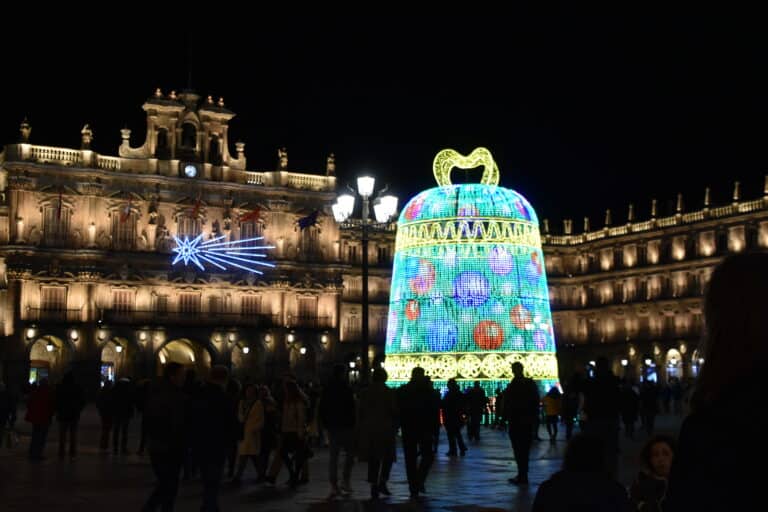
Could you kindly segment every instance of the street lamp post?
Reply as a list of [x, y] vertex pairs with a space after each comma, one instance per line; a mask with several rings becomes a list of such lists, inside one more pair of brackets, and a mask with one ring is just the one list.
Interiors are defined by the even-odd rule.
[[[362, 377], [363, 381], [368, 381], [370, 365], [368, 353], [369, 345], [369, 305], [368, 282], [369, 272], [368, 254], [369, 232], [371, 228], [386, 226], [396, 213], [398, 199], [392, 195], [382, 195], [386, 188], [380, 192], [374, 201], [373, 207], [376, 223], [370, 221], [370, 198], [373, 194], [375, 183], [375, 178], [369, 176], [357, 177], [357, 192], [362, 198], [361, 220], [362, 270], [362, 306], [361, 349]], [[353, 213], [355, 200], [354, 196], [349, 194], [341, 194], [332, 208], [335, 220], [340, 223], [347, 222]]]

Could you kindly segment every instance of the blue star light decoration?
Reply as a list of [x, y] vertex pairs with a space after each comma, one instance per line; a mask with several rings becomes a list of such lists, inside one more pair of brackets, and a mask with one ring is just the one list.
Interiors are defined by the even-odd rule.
[[172, 251], [177, 253], [172, 263], [174, 265], [182, 261], [186, 267], [192, 262], [201, 270], [206, 271], [203, 261], [225, 272], [230, 267], [234, 267], [258, 274], [264, 274], [255, 267], [259, 266], [275, 268], [274, 264], [259, 259], [266, 258], [265, 250], [274, 248], [274, 246], [260, 245], [243, 245], [248, 243], [263, 240], [263, 237], [258, 237], [233, 241], [221, 241], [225, 238], [225, 234], [202, 243], [202, 234], [191, 240], [186, 236], [182, 239], [175, 236], [173, 237], [177, 245]]

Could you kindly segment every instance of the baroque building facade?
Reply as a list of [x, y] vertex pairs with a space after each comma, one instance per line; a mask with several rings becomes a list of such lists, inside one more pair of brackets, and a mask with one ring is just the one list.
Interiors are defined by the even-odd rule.
[[550, 234], [545, 220], [543, 228], [543, 240], [551, 303], [561, 365], [561, 378], [566, 378], [574, 371], [584, 372], [597, 357], [604, 356], [610, 360], [617, 375], [633, 378], [649, 378], [664, 382], [673, 377], [683, 379], [696, 376], [702, 363], [703, 293], [714, 267], [728, 254], [768, 248], [768, 176], [762, 198], [744, 201], [740, 196], [739, 182], [735, 184], [731, 204], [714, 207], [710, 204], [710, 190], [706, 190], [702, 209], [684, 213], [682, 196], [678, 195], [675, 214], [658, 218], [656, 200], [652, 202], [650, 219], [639, 221], [634, 218], [634, 208], [630, 205], [626, 224], [611, 225], [611, 214], [608, 210], [603, 228], [590, 230], [589, 219], [585, 219], [582, 233], [573, 233], [573, 221], [565, 219], [562, 234]]
[[[212, 364], [229, 365], [234, 373], [266, 379], [289, 370], [304, 380], [314, 378], [333, 361], [357, 361], [360, 349], [360, 244], [353, 223], [343, 230], [334, 220], [330, 208], [336, 197], [335, 160], [331, 154], [324, 174], [295, 173], [289, 169], [287, 149], [281, 147], [273, 170], [247, 170], [244, 143], [235, 142], [235, 154], [231, 154], [228, 122], [235, 116], [222, 102], [190, 92], [164, 94], [159, 90], [143, 104], [147, 122], [145, 143], [132, 148], [129, 129], [123, 129], [118, 156], [99, 155], [90, 148], [94, 133], [87, 124], [83, 129], [81, 149], [38, 146], [31, 143], [31, 125], [22, 122], [19, 143], [6, 145], [0, 156], [0, 314], [3, 380], [12, 385], [46, 376], [56, 381], [69, 368], [94, 386], [101, 379], [154, 377], [171, 360], [204, 374]], [[266, 258], [276, 267], [262, 267], [262, 276], [231, 265], [224, 270], [202, 260], [204, 271], [191, 261], [172, 263], [176, 238], [192, 240], [200, 235], [202, 240], [242, 241], [237, 247], [263, 243], [270, 245]], [[383, 333], [394, 237], [384, 235], [369, 243], [372, 358], [381, 352], [375, 342]]]

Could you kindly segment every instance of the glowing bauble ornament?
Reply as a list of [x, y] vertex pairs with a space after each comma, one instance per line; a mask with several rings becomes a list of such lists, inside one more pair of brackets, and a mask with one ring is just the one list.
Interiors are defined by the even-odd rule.
[[483, 320], [477, 324], [474, 330], [474, 340], [478, 347], [483, 350], [495, 350], [502, 346], [504, 339], [504, 334], [503, 330], [499, 324], [490, 320]]

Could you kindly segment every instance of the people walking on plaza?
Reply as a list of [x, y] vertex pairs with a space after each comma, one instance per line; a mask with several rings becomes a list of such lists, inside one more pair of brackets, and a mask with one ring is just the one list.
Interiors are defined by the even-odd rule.
[[581, 375], [578, 373], [574, 373], [569, 380], [565, 387], [562, 399], [562, 417], [566, 430], [565, 436], [567, 441], [571, 439], [575, 422], [579, 414], [579, 410], [581, 391]]
[[32, 433], [29, 450], [29, 458], [32, 460], [42, 460], [49, 428], [54, 411], [54, 403], [52, 393], [47, 378], [43, 378], [31, 392], [28, 401], [26, 417], [27, 421], [32, 424]]
[[178, 488], [179, 478], [189, 439], [190, 402], [182, 390], [185, 375], [183, 365], [171, 361], [164, 368], [163, 379], [151, 387], [144, 410], [144, 418], [146, 422], [148, 451], [151, 463], [157, 482], [143, 509], [144, 512], [156, 511], [159, 507], [164, 512], [173, 510]]
[[218, 497], [220, 485], [223, 476], [225, 461], [233, 439], [237, 436], [237, 419], [234, 412], [237, 407], [232, 405], [230, 396], [226, 390], [229, 373], [225, 366], [216, 366], [211, 369], [208, 381], [202, 388], [193, 404], [193, 419], [194, 433], [192, 450], [200, 469], [203, 486], [203, 498], [201, 511], [218, 511]]
[[66, 454], [67, 443], [69, 450], [69, 457], [74, 458], [77, 454], [77, 449], [78, 429], [81, 412], [85, 404], [85, 395], [83, 390], [76, 381], [73, 373], [69, 371], [65, 375], [55, 394], [56, 410], [56, 415], [59, 425], [59, 457], [64, 458]]
[[387, 496], [391, 494], [387, 484], [392, 466], [396, 456], [396, 436], [398, 412], [396, 392], [386, 385], [387, 373], [383, 368], [374, 368], [371, 385], [363, 391], [359, 402], [358, 413], [359, 446], [358, 453], [361, 461], [368, 461], [368, 481], [371, 487], [371, 497], [376, 500], [381, 493]]
[[670, 380], [671, 408], [671, 413], [676, 415], [680, 415], [682, 411], [683, 389], [682, 385], [678, 377], [672, 377]]
[[542, 400], [546, 421], [546, 426], [549, 437], [550, 443], [555, 444], [558, 432], [558, 424], [560, 419], [560, 415], [562, 411], [562, 394], [557, 386], [552, 386]]
[[624, 487], [612, 478], [605, 464], [607, 460], [601, 455], [604, 450], [601, 439], [590, 435], [578, 434], [571, 439], [566, 449], [562, 470], [554, 474], [538, 488], [532, 507], [532, 512], [559, 512], [582, 511], [617, 512], [627, 512], [631, 510], [630, 502]]
[[[184, 382], [182, 389], [191, 405], [198, 399], [202, 388], [200, 383], [197, 378], [197, 374], [195, 370], [191, 368], [187, 368], [185, 372]], [[197, 475], [199, 468], [199, 464], [193, 451], [191, 443], [186, 450], [183, 466], [182, 479], [185, 481], [189, 481]]]
[[622, 421], [624, 428], [625, 436], [630, 439], [634, 439], [635, 425], [637, 421], [640, 403], [640, 398], [631, 383], [628, 379], [624, 379], [620, 387], [620, 412]]
[[584, 383], [584, 397], [583, 412], [586, 420], [583, 431], [602, 440], [606, 462], [605, 466], [612, 476], [616, 476], [618, 472], [620, 391], [618, 378], [612, 373], [608, 359], [604, 357], [599, 357], [596, 362], [593, 377]]
[[442, 401], [441, 405], [447, 437], [449, 445], [449, 449], [446, 455], [450, 457], [457, 457], [457, 443], [461, 456], [465, 455], [467, 450], [461, 431], [465, 421], [467, 405], [465, 396], [461, 391], [455, 379], [449, 379], [447, 383], [447, 391]]
[[233, 479], [233, 483], [240, 483], [249, 459], [253, 462], [254, 467], [258, 473], [260, 469], [259, 458], [262, 448], [262, 433], [265, 418], [264, 407], [259, 397], [259, 391], [255, 383], [247, 386], [244, 397], [237, 406], [237, 412], [239, 424], [238, 463]]
[[504, 402], [503, 404], [504, 391], [500, 385], [495, 392], [494, 409], [494, 428], [501, 430], [506, 430], [506, 427], [504, 417]]
[[[231, 436], [231, 443], [226, 455], [225, 464], [227, 471], [227, 477], [231, 479], [234, 478], [235, 470], [239, 460], [238, 454], [240, 437], [240, 424], [235, 425], [236, 431], [236, 435]], [[238, 380], [231, 376], [227, 381], [226, 390], [230, 405], [234, 408], [230, 417], [238, 418], [239, 414], [238, 407], [240, 401], [242, 389]]]
[[403, 447], [409, 491], [412, 498], [418, 498], [420, 493], [426, 493], [426, 480], [435, 455], [432, 451], [436, 417], [438, 418], [440, 403], [431, 384], [427, 379], [423, 367], [413, 367], [411, 374], [411, 378], [409, 382], [398, 389], [398, 405], [400, 412]]
[[472, 388], [468, 391], [467, 396], [469, 404], [468, 440], [480, 441], [480, 426], [484, 416], [487, 412], [487, 398], [484, 390], [480, 385], [479, 381], [475, 381]]
[[[340, 494], [347, 495], [351, 492], [350, 478], [354, 460], [356, 407], [353, 392], [346, 380], [347, 370], [344, 365], [338, 364], [333, 367], [330, 380], [323, 388], [322, 394], [319, 399], [319, 419], [323, 429], [327, 431], [329, 440], [329, 480], [331, 488], [329, 498], [332, 498]], [[345, 457], [342, 473], [342, 482], [339, 486], [338, 475], [338, 458], [343, 449]]]
[[111, 393], [111, 405], [113, 413], [113, 430], [112, 434], [113, 450], [114, 454], [122, 453], [124, 455], [128, 453], [128, 434], [130, 422], [133, 416], [135, 404], [134, 397], [134, 390], [130, 379], [124, 377], [119, 379]]
[[110, 437], [114, 422], [114, 408], [112, 399], [113, 385], [111, 380], [104, 381], [101, 389], [99, 390], [96, 401], [97, 410], [100, 418], [101, 431], [99, 447], [101, 451], [105, 451], [109, 449], [109, 445]]
[[743, 253], [729, 257], [713, 270], [704, 299], [704, 343], [701, 369], [691, 403], [691, 412], [683, 421], [678, 438], [664, 506], [664, 511], [701, 510], [756, 510], [765, 501], [764, 474], [758, 466], [768, 459], [768, 445], [764, 441], [768, 423], [763, 405], [765, 401], [764, 375], [768, 360], [768, 324], [765, 319], [768, 305], [768, 253]]
[[533, 437], [533, 427], [536, 423], [539, 412], [539, 395], [537, 386], [533, 379], [525, 377], [523, 364], [516, 360], [511, 366], [514, 377], [507, 386], [504, 393], [504, 417], [508, 425], [508, 432], [517, 466], [518, 472], [516, 476], [509, 479], [509, 483], [523, 485], [528, 483], [529, 456]]
[[655, 420], [659, 410], [659, 396], [658, 387], [655, 382], [646, 379], [641, 386], [640, 391], [640, 410], [642, 425], [649, 437], [653, 434], [655, 427]]
[[[306, 455], [307, 399], [294, 379], [285, 380], [281, 417], [280, 456], [289, 473], [289, 485], [294, 488], [298, 485], [300, 478], [300, 472], [304, 466]], [[274, 483], [277, 473], [270, 474], [270, 481]], [[280, 466], [276, 466], [278, 471]]]
[[276, 460], [280, 460], [280, 455], [278, 451], [278, 440], [280, 433], [280, 420], [276, 403], [271, 394], [269, 387], [265, 385], [260, 387], [259, 392], [259, 401], [261, 402], [264, 412], [264, 423], [261, 432], [261, 441], [260, 452], [258, 456], [257, 473], [257, 483], [265, 480], [269, 466], [270, 455], [274, 454]]
[[674, 455], [675, 447], [674, 440], [668, 436], [655, 436], [647, 441], [640, 453], [642, 467], [630, 489], [630, 497], [633, 509], [639, 512], [658, 512], [662, 510], [662, 505], [666, 495], [667, 483]]

